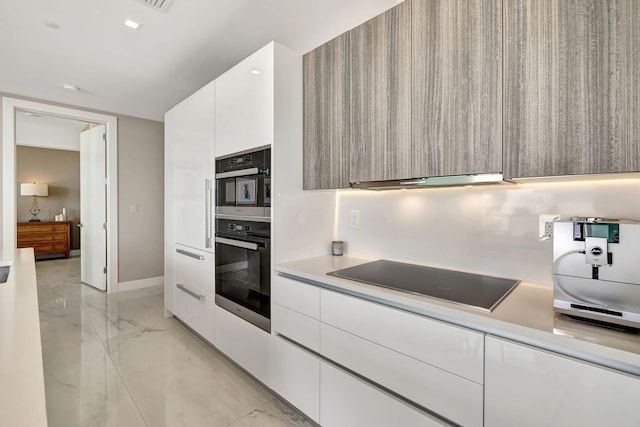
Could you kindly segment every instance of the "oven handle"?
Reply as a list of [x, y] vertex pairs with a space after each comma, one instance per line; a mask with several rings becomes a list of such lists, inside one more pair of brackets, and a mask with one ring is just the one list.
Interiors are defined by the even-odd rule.
[[215, 242], [218, 243], [225, 244], [231, 246], [247, 249], [255, 251], [258, 249], [259, 245], [255, 243], [236, 240], [225, 238], [219, 237], [215, 237]]
[[260, 173], [259, 168], [255, 167], [251, 168], [219, 173], [215, 174], [216, 179], [220, 179], [234, 177], [239, 177], [243, 176], [256, 175]]

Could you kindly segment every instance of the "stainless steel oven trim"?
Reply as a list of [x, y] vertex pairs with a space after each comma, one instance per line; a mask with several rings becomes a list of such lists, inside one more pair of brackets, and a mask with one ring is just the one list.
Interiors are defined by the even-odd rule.
[[215, 237], [215, 242], [218, 243], [236, 247], [247, 249], [254, 251], [258, 250], [258, 244], [252, 242], [248, 242], [244, 241], [231, 239], [220, 237]]
[[228, 299], [216, 293], [215, 298], [215, 303], [220, 307], [258, 327], [269, 333], [271, 332], [271, 321], [267, 318]]
[[272, 148], [270, 144], [266, 144], [266, 145], [250, 148], [240, 151], [216, 157], [215, 160], [222, 160], [239, 156], [240, 155], [253, 153], [259, 151], [260, 151]]
[[236, 220], [253, 222], [270, 223], [272, 219], [268, 216], [256, 216], [240, 215], [236, 215], [216, 213], [215, 218], [218, 219]]
[[216, 214], [234, 215], [237, 217], [266, 217], [270, 215], [267, 215], [264, 207], [246, 206], [216, 206]]
[[221, 179], [235, 177], [240, 177], [245, 176], [256, 175], [260, 173], [260, 170], [256, 167], [251, 167], [253, 168], [242, 169], [226, 172], [218, 173], [215, 175], [216, 179]]

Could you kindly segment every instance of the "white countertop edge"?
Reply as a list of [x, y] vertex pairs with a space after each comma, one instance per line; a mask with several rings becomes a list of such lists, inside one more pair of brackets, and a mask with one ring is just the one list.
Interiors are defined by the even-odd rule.
[[33, 248], [0, 251], [0, 260], [13, 263], [7, 282], [0, 284], [0, 418], [2, 425], [43, 427], [47, 425], [46, 403], [38, 297]]
[[[330, 290], [339, 292], [422, 316], [431, 318], [494, 336], [573, 358], [590, 363], [640, 377], [640, 355], [580, 340], [575, 338], [558, 335], [495, 319], [448, 307], [431, 303], [426, 300], [418, 303], [402, 295], [401, 291], [396, 291], [380, 287], [371, 290], [373, 286], [325, 275], [321, 276], [284, 265], [274, 265], [277, 274]], [[371, 260], [362, 259], [361, 262], [367, 262]]]

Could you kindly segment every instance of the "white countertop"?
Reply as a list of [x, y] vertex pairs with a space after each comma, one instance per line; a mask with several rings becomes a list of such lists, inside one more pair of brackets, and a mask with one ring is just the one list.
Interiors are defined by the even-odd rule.
[[522, 282], [490, 313], [431, 298], [326, 275], [329, 272], [369, 262], [374, 260], [345, 256], [339, 257], [323, 256], [275, 265], [275, 270], [322, 286], [426, 316], [566, 355], [640, 376], [640, 334], [612, 330], [570, 319], [553, 311], [552, 287], [533, 283]]
[[10, 251], [0, 251], [0, 262], [11, 262], [12, 266], [7, 282], [0, 284], [0, 424], [10, 426], [19, 426], [38, 427], [47, 425], [43, 366], [36, 278], [33, 248]]

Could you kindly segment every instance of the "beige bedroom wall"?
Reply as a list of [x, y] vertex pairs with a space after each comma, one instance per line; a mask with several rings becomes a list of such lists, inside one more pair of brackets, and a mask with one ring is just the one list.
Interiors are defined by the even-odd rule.
[[53, 221], [55, 216], [62, 212], [63, 207], [67, 209], [67, 220], [72, 222], [71, 227], [71, 249], [80, 249], [78, 224], [80, 219], [80, 153], [76, 151], [70, 151], [20, 146], [16, 146], [16, 168], [17, 220], [21, 222], [28, 221], [31, 217], [29, 210], [32, 205], [32, 197], [19, 196], [21, 182], [35, 182], [49, 184], [49, 197], [38, 197], [38, 205], [41, 210], [39, 217], [42, 221]]

